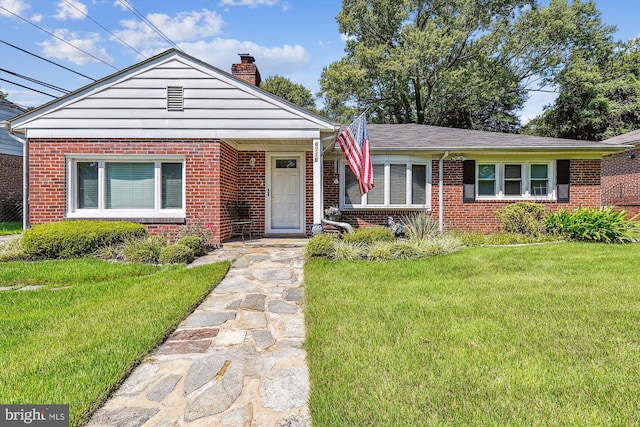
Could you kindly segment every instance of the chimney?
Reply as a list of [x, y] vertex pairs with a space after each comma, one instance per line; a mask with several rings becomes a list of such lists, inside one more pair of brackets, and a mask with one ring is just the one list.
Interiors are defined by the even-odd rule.
[[255, 86], [259, 87], [261, 82], [261, 77], [256, 65], [254, 64], [255, 58], [249, 54], [243, 54], [239, 54], [242, 63], [238, 64], [232, 64], [232, 75], [237, 78], [241, 79]]

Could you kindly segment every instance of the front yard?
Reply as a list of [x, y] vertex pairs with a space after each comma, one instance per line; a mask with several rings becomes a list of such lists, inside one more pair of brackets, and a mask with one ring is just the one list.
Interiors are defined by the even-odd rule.
[[354, 425], [640, 425], [640, 261], [638, 244], [617, 245], [558, 243], [520, 247], [488, 247], [467, 249], [455, 254], [417, 261], [398, 261], [381, 263], [308, 261], [305, 268], [307, 342], [312, 389], [310, 403], [314, 426]]
[[71, 425], [81, 425], [147, 353], [161, 343], [168, 334], [209, 292], [222, 278], [228, 267], [228, 262], [187, 269], [181, 266], [124, 265], [89, 259], [80, 260], [0, 263], [0, 287], [14, 287], [0, 292], [0, 402], [7, 404], [51, 403], [70, 404]]

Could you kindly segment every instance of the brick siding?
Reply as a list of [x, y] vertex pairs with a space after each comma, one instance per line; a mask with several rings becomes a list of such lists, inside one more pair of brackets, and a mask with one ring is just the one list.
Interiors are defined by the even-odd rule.
[[[501, 230], [501, 224], [495, 215], [496, 211], [513, 202], [513, 200], [477, 200], [473, 202], [462, 202], [462, 161], [443, 161], [444, 226], [448, 230], [472, 231], [489, 233]], [[579, 207], [600, 207], [600, 160], [571, 160], [570, 173], [570, 202], [540, 201], [548, 212]], [[362, 210], [346, 210], [339, 219], [358, 227], [384, 224], [386, 216], [391, 216], [397, 220], [414, 211], [403, 209], [378, 209]], [[324, 162], [325, 175], [323, 178], [325, 187], [324, 200], [326, 206], [339, 206], [339, 186], [333, 183], [338, 174], [333, 171], [333, 162]], [[433, 160], [432, 165], [432, 189], [431, 216], [436, 220], [438, 219], [439, 199], [438, 176], [438, 161]]]
[[640, 149], [634, 149], [626, 152], [616, 154], [605, 158], [602, 163], [602, 201], [603, 205], [614, 205], [627, 211], [631, 216], [640, 213]]
[[[211, 224], [220, 231], [221, 192], [220, 141], [205, 139], [163, 140], [132, 139], [29, 139], [29, 170], [30, 178], [29, 199], [30, 205], [29, 220], [32, 225], [48, 222], [65, 220], [66, 211], [67, 192], [66, 173], [66, 155], [92, 154], [97, 155], [168, 155], [184, 156], [186, 171], [186, 224]], [[145, 225], [151, 234], [164, 234], [175, 237], [176, 233], [183, 223], [165, 223], [161, 220], [155, 221], [144, 220]], [[225, 155], [229, 156], [230, 150], [225, 146]], [[216, 242], [220, 242], [220, 232], [215, 237]]]

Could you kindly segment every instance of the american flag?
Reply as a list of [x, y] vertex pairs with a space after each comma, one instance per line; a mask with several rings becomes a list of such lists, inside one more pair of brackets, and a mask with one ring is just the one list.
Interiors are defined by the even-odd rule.
[[337, 140], [344, 155], [359, 184], [360, 193], [365, 194], [374, 187], [368, 134], [366, 124], [366, 119], [363, 113], [346, 129], [338, 136]]

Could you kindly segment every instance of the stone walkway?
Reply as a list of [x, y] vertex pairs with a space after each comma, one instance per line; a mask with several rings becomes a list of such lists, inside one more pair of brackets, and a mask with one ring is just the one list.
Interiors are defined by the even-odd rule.
[[303, 293], [302, 284], [305, 240], [273, 240], [231, 243], [196, 261], [195, 265], [222, 260], [235, 260], [227, 275], [205, 300], [154, 353], [141, 363], [108, 401], [92, 417], [88, 426], [229, 426], [278, 426], [299, 427], [311, 425], [308, 407], [309, 383], [304, 342]]

